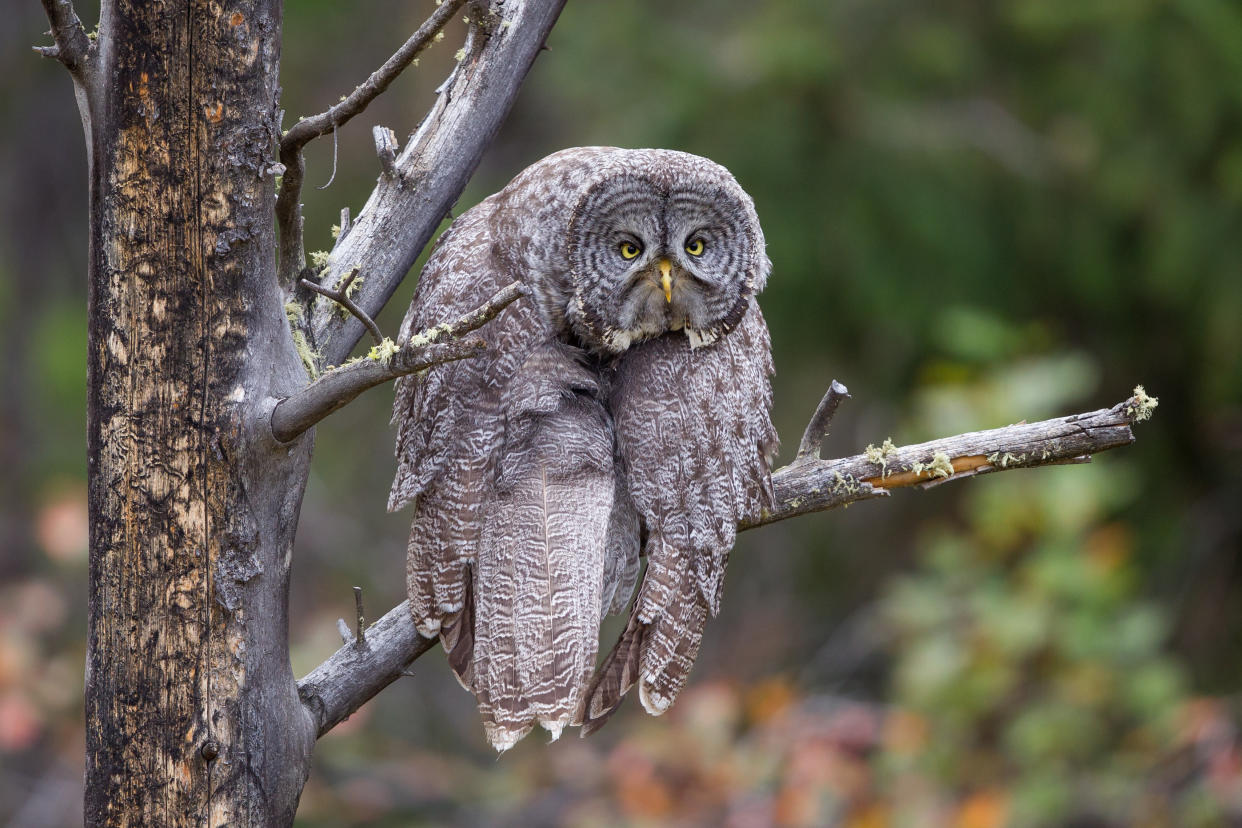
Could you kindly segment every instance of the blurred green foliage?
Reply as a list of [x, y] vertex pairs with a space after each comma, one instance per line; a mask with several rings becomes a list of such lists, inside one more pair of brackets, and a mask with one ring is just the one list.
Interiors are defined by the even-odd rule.
[[[460, 204], [464, 210], [549, 151], [589, 143], [682, 148], [723, 162], [755, 197], [776, 269], [762, 301], [774, 335], [777, 423], [789, 448], [832, 376], [852, 388], [825, 450], [843, 456], [890, 436], [898, 443], [1114, 404], [1141, 381], [1162, 403], [1135, 446], [1099, 457], [1093, 465], [996, 475], [744, 534], [732, 562], [727, 595], [685, 699], [660, 721], [627, 709], [595, 740], [527, 741], [497, 764], [486, 753], [471, 702], [433, 656], [321, 743], [301, 813], [306, 825], [511, 824], [1024, 824], [1213, 825], [1240, 818], [1236, 723], [1242, 629], [1242, 13], [1233, 0], [927, 0], [642, 1], [568, 4], [506, 125]], [[17, 3], [0, 38], [0, 166], [11, 180], [0, 204], [0, 466], [0, 809], [0, 817], [24, 818], [38, 802], [75, 802], [81, 778], [80, 670], [84, 619], [84, 155], [67, 78], [25, 50], [46, 27], [37, 3]], [[299, 536], [291, 621], [295, 671], [302, 674], [335, 648], [334, 618], [351, 613], [350, 584], [363, 584], [372, 616], [400, 601], [407, 516], [382, 513], [391, 462], [387, 392], [372, 392], [322, 424]], [[286, 6], [283, 80], [286, 123], [325, 108], [367, 75], [425, 15], [431, 3], [297, 1]], [[451, 36], [341, 134], [334, 185], [331, 142], [317, 141], [308, 154], [307, 247], [327, 248], [342, 205], [359, 211], [377, 173], [368, 127], [376, 122], [409, 134], [452, 60]], [[379, 320], [395, 331], [414, 279]]]

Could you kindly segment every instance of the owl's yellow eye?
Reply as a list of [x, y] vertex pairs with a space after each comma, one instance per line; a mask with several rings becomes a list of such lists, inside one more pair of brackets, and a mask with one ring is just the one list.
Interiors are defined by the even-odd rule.
[[630, 242], [622, 242], [619, 246], [619, 250], [623, 258], [627, 260], [631, 260], [635, 258], [640, 254], [641, 250], [638, 246]]
[[703, 254], [705, 247], [704, 241], [700, 238], [696, 238], [686, 243], [684, 250], [689, 254], [693, 256], [699, 256]]

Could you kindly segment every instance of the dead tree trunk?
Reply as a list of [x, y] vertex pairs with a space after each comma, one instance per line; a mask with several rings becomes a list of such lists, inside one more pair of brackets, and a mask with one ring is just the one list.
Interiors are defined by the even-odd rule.
[[277, 824], [292, 821], [314, 739], [292, 681], [285, 624], [289, 562], [310, 453], [310, 438], [279, 446], [255, 413], [269, 397], [287, 395], [305, 383], [305, 373], [285, 330], [283, 299], [276, 283], [272, 210], [275, 194], [272, 148], [279, 135], [277, 88], [281, 10], [278, 0], [229, 4], [119, 1], [105, 10], [91, 71], [85, 79], [91, 152], [88, 411], [89, 505], [91, 515], [86, 822], [93, 824]]

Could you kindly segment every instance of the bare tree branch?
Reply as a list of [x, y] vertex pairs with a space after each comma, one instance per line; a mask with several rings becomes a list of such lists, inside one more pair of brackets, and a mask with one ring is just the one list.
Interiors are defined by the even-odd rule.
[[269, 415], [272, 435], [280, 442], [289, 442], [330, 414], [347, 404], [367, 389], [402, 376], [423, 370], [434, 365], [474, 356], [486, 347], [480, 338], [459, 339], [464, 335], [480, 328], [526, 292], [516, 281], [497, 292], [487, 303], [457, 319], [416, 335], [399, 345], [383, 339], [372, 351], [372, 355], [329, 370], [303, 389], [277, 403]]
[[466, 0], [444, 0], [435, 11], [385, 63], [341, 101], [318, 115], [300, 120], [283, 135], [281, 142], [281, 152], [301, 149], [313, 139], [327, 134], [357, 116], [377, 97], [413, 62], [464, 4]]
[[[452, 17], [465, 4], [465, 0], [444, 0], [435, 11], [386, 62], [340, 102], [322, 113], [299, 121], [283, 135], [280, 146], [280, 160], [285, 169], [276, 206], [276, 213], [280, 227], [280, 269], [282, 281], [287, 284], [304, 265], [299, 199], [306, 170], [302, 150], [314, 138], [333, 132], [360, 113], [400, 75], [436, 37]], [[44, 0], [45, 5], [54, 0]]]
[[[329, 258], [324, 281], [332, 284], [356, 265], [364, 266], [368, 277], [354, 298], [358, 305], [374, 318], [397, 288], [458, 197], [516, 97], [519, 88], [564, 4], [564, 0], [507, 0], [502, 4], [472, 4], [470, 28], [459, 62], [421, 126], [396, 159], [393, 174], [382, 174], [368, 201], [354, 221], [349, 236], [341, 239]], [[332, 308], [319, 305], [312, 314], [313, 344], [330, 364], [342, 362], [366, 331], [357, 319], [340, 317]]]
[[314, 292], [338, 303], [351, 314], [360, 320], [371, 334], [377, 345], [382, 344], [384, 338], [377, 324], [350, 299], [350, 289], [360, 272], [360, 268], [355, 267], [346, 276], [337, 288], [332, 289], [305, 279], [300, 279], [300, 284]]
[[322, 736], [345, 719], [381, 690], [402, 675], [409, 664], [435, 645], [436, 640], [423, 638], [416, 631], [408, 602], [403, 602], [365, 631], [365, 646], [361, 647], [351, 641], [298, 683], [298, 693], [316, 726], [316, 736]]
[[[825, 461], [812, 458], [809, 453], [773, 473], [776, 506], [756, 522], [739, 525], [739, 531], [754, 528], [796, 516], [845, 506], [858, 501], [887, 496], [891, 489], [957, 480], [985, 473], [1079, 461], [1091, 454], [1133, 443], [1132, 425], [1149, 417], [1156, 404], [1139, 386], [1132, 397], [1110, 408], [1033, 423], [969, 433], [906, 447], [894, 447], [890, 442], [853, 457]], [[299, 693], [323, 735], [403, 673], [406, 667], [436, 643], [417, 634], [407, 602], [401, 603], [368, 630], [365, 655], [354, 644], [347, 644], [298, 683]], [[833, 383], [808, 427], [808, 434], [821, 433], [843, 392], [830, 404]]]
[[70, 0], [43, 0], [43, 6], [51, 24], [51, 33], [57, 45], [50, 47], [33, 47], [38, 52], [46, 57], [57, 58], [74, 76], [81, 76], [85, 73], [92, 53], [93, 45], [82, 24]]
[[926, 488], [942, 483], [1003, 470], [1078, 462], [1089, 455], [1135, 442], [1131, 426], [1144, 410], [1139, 395], [1110, 408], [1033, 423], [1022, 423], [992, 430], [973, 432], [905, 447], [895, 447], [888, 441], [879, 449], [872, 446], [862, 454], [834, 460], [801, 459], [772, 473], [776, 506], [758, 521], [738, 527], [744, 530], [805, 514], [844, 506], [857, 501], [886, 496], [892, 489], [914, 486]]
[[823, 440], [827, 437], [830, 424], [837, 408], [844, 399], [849, 397], [848, 389], [834, 378], [805, 429], [797, 454], [798, 461], [808, 457], [819, 460]]

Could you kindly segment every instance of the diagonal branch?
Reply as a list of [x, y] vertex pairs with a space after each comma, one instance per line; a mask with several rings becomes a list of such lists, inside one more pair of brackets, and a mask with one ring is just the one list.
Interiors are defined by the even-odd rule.
[[[280, 258], [281, 281], [288, 285], [304, 265], [304, 257], [299, 200], [306, 168], [301, 150], [313, 139], [332, 132], [359, 114], [401, 74], [437, 36], [456, 12], [465, 4], [465, 0], [444, 0], [435, 11], [387, 61], [341, 101], [324, 112], [299, 121], [284, 134], [280, 143], [280, 160], [285, 168], [275, 211], [281, 229]], [[45, 4], [54, 0], [44, 0]]]
[[[471, 4], [469, 31], [457, 65], [418, 130], [395, 159], [394, 174], [383, 174], [347, 236], [340, 238], [329, 259], [323, 281], [333, 284], [356, 263], [364, 264], [368, 275], [354, 301], [374, 318], [405, 277], [457, 199], [510, 108], [527, 73], [564, 4], [564, 0], [507, 0], [503, 3]], [[340, 363], [366, 331], [357, 318], [342, 318], [329, 307], [316, 307], [311, 320], [314, 344], [329, 363]]]
[[[777, 505], [757, 521], [738, 525], [741, 531], [804, 514], [846, 506], [857, 501], [888, 496], [890, 489], [914, 486], [924, 487], [986, 473], [1078, 461], [1092, 454], [1133, 443], [1132, 424], [1147, 419], [1158, 402], [1138, 386], [1132, 397], [1110, 408], [1038, 422], [964, 434], [912, 446], [896, 447], [889, 442], [854, 457], [823, 461], [808, 453], [772, 474]], [[417, 634], [407, 602], [401, 603], [367, 631], [365, 651], [351, 644], [343, 647], [298, 683], [299, 693], [321, 736], [402, 674], [408, 665], [433, 647], [436, 641]], [[828, 398], [839, 383], [834, 382], [806, 432], [821, 434], [831, 416]]]
[[46, 57], [56, 58], [75, 76], [85, 75], [93, 50], [93, 45], [82, 24], [70, 0], [43, 0], [43, 6], [51, 24], [51, 32], [56, 45], [49, 47], [34, 47], [38, 52]]
[[281, 139], [281, 152], [300, 150], [314, 138], [328, 134], [362, 112], [377, 97], [414, 61], [464, 4], [466, 0], [445, 0], [402, 46], [378, 69], [341, 101], [324, 112], [301, 120], [287, 131]]
[[477, 337], [460, 339], [464, 335], [480, 328], [526, 292], [516, 281], [500, 290], [482, 306], [450, 322], [413, 336], [399, 346], [383, 338], [368, 356], [327, 371], [305, 388], [277, 403], [269, 415], [272, 435], [281, 443], [289, 442], [369, 388], [438, 364], [475, 356], [485, 348], [485, 343]]

